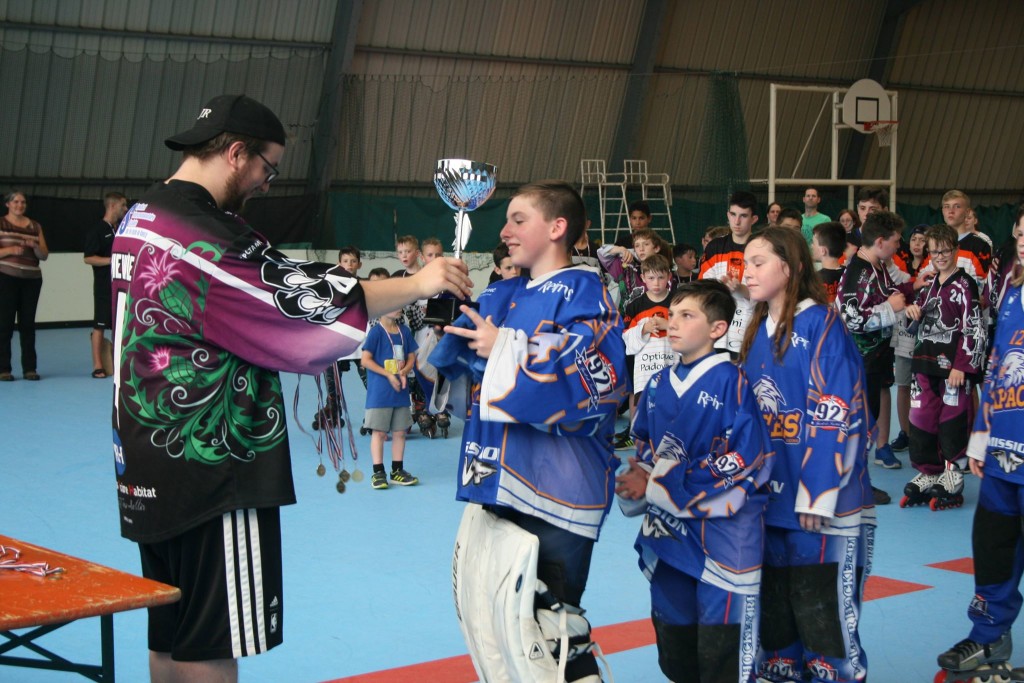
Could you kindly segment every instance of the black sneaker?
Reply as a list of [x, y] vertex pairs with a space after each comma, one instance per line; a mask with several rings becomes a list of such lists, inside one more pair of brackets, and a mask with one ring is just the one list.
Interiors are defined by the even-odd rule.
[[884, 491], [873, 486], [872, 485], [872, 490], [874, 502], [877, 505], [885, 505], [891, 503], [891, 497]]
[[388, 489], [387, 475], [383, 472], [376, 471], [372, 473], [371, 482], [371, 487], [375, 489]]
[[891, 450], [897, 452], [902, 452], [908, 450], [909, 446], [909, 437], [905, 432], [901, 430], [896, 438], [890, 444]]
[[635, 447], [635, 443], [629, 434], [624, 435], [617, 435], [617, 436], [614, 442], [614, 450], [627, 450]]
[[392, 483], [402, 486], [412, 486], [419, 483], [419, 479], [403, 469], [398, 470], [392, 471], [390, 476]]

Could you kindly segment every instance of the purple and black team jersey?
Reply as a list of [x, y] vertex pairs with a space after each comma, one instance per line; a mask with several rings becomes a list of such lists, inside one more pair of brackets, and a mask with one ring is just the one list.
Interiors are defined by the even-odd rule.
[[291, 259], [270, 247], [268, 241], [237, 216], [219, 209], [208, 191], [195, 183], [172, 181], [155, 185], [131, 208], [116, 232], [112, 255], [113, 318], [116, 350], [113, 423], [114, 452], [122, 536], [141, 543], [163, 541], [230, 510], [281, 506], [295, 501], [279, 371], [317, 374], [335, 360], [353, 351], [364, 336], [367, 318], [362, 289], [356, 278], [338, 266]]
[[959, 268], [943, 282], [936, 276], [929, 287], [920, 290], [914, 303], [921, 307], [922, 313], [918, 328], [912, 363], [913, 372], [946, 378], [952, 369], [961, 370], [971, 381], [981, 381], [987, 342], [987, 330], [982, 318], [978, 287], [972, 277]]

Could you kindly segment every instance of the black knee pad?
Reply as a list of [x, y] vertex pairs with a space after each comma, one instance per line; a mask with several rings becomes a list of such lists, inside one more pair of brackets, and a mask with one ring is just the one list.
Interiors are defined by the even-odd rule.
[[722, 624], [720, 625], [700, 625], [699, 630], [699, 651], [700, 679], [701, 683], [735, 683], [739, 675], [739, 663], [741, 626], [737, 624]]
[[825, 564], [791, 567], [791, 585], [790, 598], [800, 637], [805, 649], [830, 657], [845, 658], [846, 652], [840, 615], [837, 584], [838, 563]]
[[943, 462], [938, 452], [939, 444], [938, 435], [924, 430], [911, 424], [909, 436], [909, 451], [912, 464], [919, 465], [934, 465], [941, 466]]
[[1012, 578], [1014, 562], [1018, 543], [1022, 540], [1021, 517], [1014, 515], [1005, 515], [986, 509], [980, 501], [975, 510], [972, 532], [972, 545], [975, 579], [976, 584], [982, 586], [1002, 583]]
[[791, 604], [790, 593], [790, 579], [791, 567], [774, 567], [765, 565], [762, 569], [761, 602], [760, 635], [761, 645], [766, 651], [780, 650], [797, 641], [799, 636]]
[[659, 665], [664, 675], [675, 683], [701, 683], [700, 670], [698, 664], [698, 625], [670, 625], [660, 620], [652, 615], [652, 621], [655, 628]]

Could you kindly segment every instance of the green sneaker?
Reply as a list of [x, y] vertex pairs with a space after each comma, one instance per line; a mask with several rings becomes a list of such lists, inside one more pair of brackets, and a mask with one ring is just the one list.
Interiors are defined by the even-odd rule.
[[374, 471], [372, 475], [371, 480], [371, 486], [375, 489], [388, 489], [387, 475], [383, 472], [378, 472]]
[[392, 482], [397, 485], [406, 486], [412, 486], [419, 483], [419, 479], [403, 469], [400, 470], [392, 471], [390, 477]]

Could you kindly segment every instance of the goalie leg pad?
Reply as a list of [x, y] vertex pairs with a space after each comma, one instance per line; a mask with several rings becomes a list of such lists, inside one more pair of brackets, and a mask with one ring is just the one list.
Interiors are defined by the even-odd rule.
[[546, 586], [537, 580], [539, 540], [512, 522], [501, 518], [475, 504], [469, 504], [465, 510], [456, 541], [453, 557], [453, 595], [461, 629], [476, 671], [482, 682], [519, 681], [523, 683], [547, 683], [565, 680], [566, 666], [572, 659], [591, 650], [590, 626], [579, 609], [556, 601], [547, 593]]

